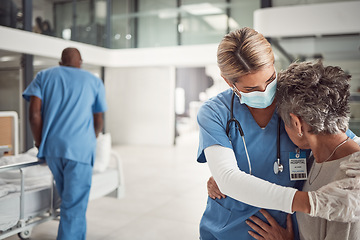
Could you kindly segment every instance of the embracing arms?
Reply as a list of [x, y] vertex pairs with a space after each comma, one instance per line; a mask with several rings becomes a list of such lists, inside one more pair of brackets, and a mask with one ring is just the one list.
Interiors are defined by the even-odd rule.
[[[216, 182], [219, 187], [219, 191], [235, 199], [260, 208], [274, 209], [290, 213], [297, 211], [308, 213], [312, 216], [321, 217], [330, 220], [334, 220], [346, 222], [349, 221], [356, 221], [360, 219], [360, 178], [350, 178], [331, 183], [315, 191], [309, 192], [302, 192], [292, 188], [280, 186], [255, 177], [245, 173], [238, 168], [233, 150], [218, 145], [214, 145], [205, 149], [205, 155], [211, 172], [215, 180], [211, 185], [216, 188]], [[336, 208], [331, 207], [333, 202], [336, 202]], [[352, 198], [351, 202], [347, 201]]]
[[292, 201], [297, 190], [293, 188], [285, 187], [271, 183], [251, 175], [247, 174], [239, 169], [232, 149], [223, 147], [219, 145], [214, 145], [207, 148], [204, 151], [210, 170], [221, 192], [235, 199], [254, 206], [262, 208], [279, 210], [290, 213], [292, 212]]

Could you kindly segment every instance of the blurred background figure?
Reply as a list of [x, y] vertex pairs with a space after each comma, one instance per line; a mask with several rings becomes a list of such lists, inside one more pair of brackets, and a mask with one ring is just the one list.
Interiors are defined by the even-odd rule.
[[42, 34], [43, 32], [43, 23], [42, 18], [38, 16], [37, 18], [36, 16], [35, 22], [35, 26], [33, 28], [33, 32]]
[[42, 33], [46, 35], [53, 36], [53, 32], [51, 28], [50, 22], [47, 20], [45, 20], [42, 24]]

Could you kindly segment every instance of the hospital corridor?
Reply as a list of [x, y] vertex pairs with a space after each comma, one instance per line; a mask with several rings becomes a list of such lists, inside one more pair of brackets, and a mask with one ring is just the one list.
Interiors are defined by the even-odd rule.
[[[255, 215], [263, 221], [266, 217], [259, 208], [269, 209], [278, 226], [287, 227], [287, 213], [300, 212], [300, 222], [314, 216], [314, 222], [343, 220], [352, 236], [360, 236], [360, 227], [350, 225], [360, 217], [360, 212], [345, 203], [347, 199], [360, 192], [354, 185], [360, 183], [357, 151], [360, 142], [360, 0], [40, 0], [0, 0], [0, 240], [174, 240], [251, 239], [252, 219]], [[331, 190], [351, 192], [340, 200], [331, 194], [325, 196], [342, 203], [333, 209], [345, 213], [342, 219], [330, 218], [329, 209], [313, 207], [319, 199], [308, 194], [318, 194], [327, 185]], [[284, 232], [298, 240], [309, 240], [300, 234], [325, 233], [317, 224], [294, 224], [294, 233]], [[284, 91], [278, 90], [284, 80], [290, 81]], [[298, 114], [294, 112], [307, 104], [312, 105]], [[341, 165], [337, 160], [346, 158], [351, 161]], [[334, 178], [327, 178], [326, 171], [333, 171]], [[301, 104], [290, 97], [308, 100]], [[281, 112], [280, 100], [288, 104]], [[300, 92], [300, 86], [314, 90]], [[303, 73], [296, 64], [305, 65]], [[357, 203], [359, 197], [355, 197], [349, 204]], [[342, 226], [334, 224], [335, 233]], [[320, 142], [321, 150], [312, 144]], [[222, 190], [229, 197], [221, 198]], [[297, 222], [296, 214], [290, 217]], [[316, 119], [310, 123], [304, 119]]]

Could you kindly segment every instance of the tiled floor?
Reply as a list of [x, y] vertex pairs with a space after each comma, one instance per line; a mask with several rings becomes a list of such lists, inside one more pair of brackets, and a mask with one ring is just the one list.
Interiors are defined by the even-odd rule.
[[[124, 170], [126, 191], [124, 198], [120, 199], [106, 197], [91, 201], [87, 212], [88, 228], [87, 240], [170, 240], [188, 240], [199, 239], [198, 227], [201, 216], [205, 208], [207, 196], [206, 189], [206, 181], [210, 175], [207, 165], [196, 162], [197, 145], [198, 133], [191, 133], [178, 138], [176, 147], [163, 147], [115, 146], [114, 149], [122, 156]], [[42, 240], [56, 239], [58, 221], [51, 221], [35, 227], [32, 232], [31, 239]], [[18, 239], [14, 236], [7, 239]]]

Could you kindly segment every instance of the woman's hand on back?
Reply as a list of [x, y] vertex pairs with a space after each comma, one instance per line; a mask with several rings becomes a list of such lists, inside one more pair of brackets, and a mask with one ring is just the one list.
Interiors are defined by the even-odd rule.
[[258, 240], [292, 240], [294, 239], [294, 235], [292, 222], [290, 213], [289, 215], [288, 213], [287, 220], [287, 227], [286, 229], [280, 226], [277, 222], [267, 211], [263, 209], [259, 211], [262, 213], [269, 223], [269, 224], [264, 222], [260, 219], [254, 216], [250, 217], [251, 221], [247, 220], [246, 223], [256, 232], [250, 231], [247, 232], [254, 238]]

